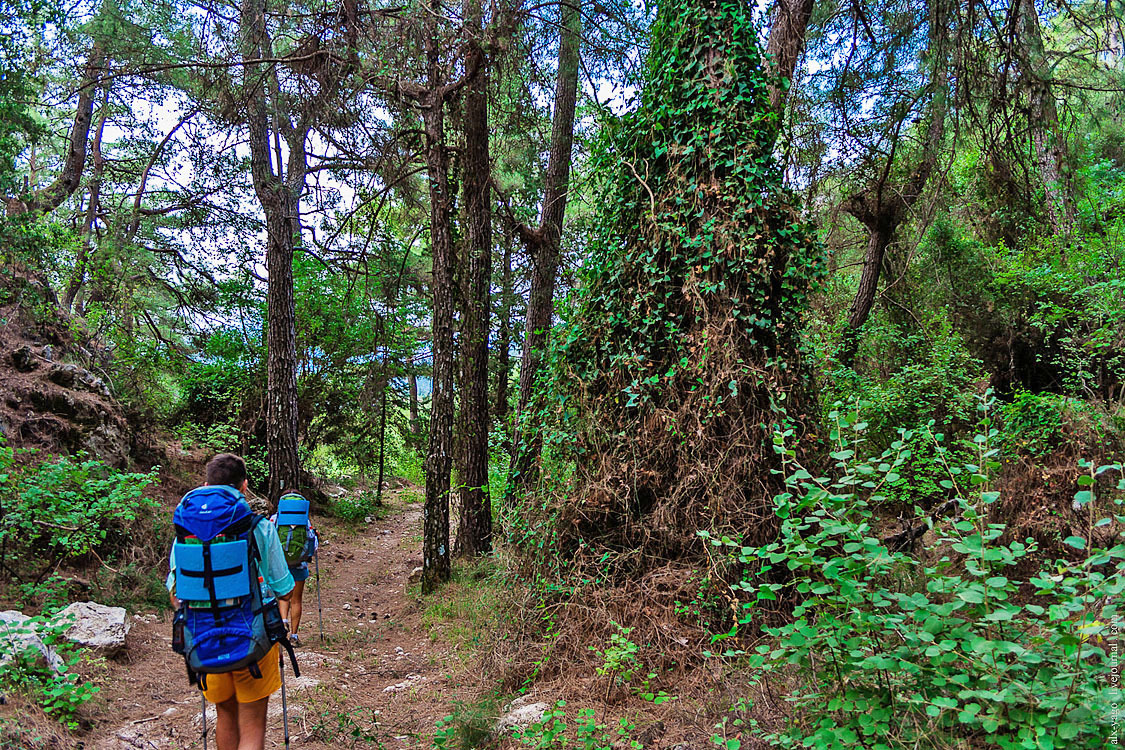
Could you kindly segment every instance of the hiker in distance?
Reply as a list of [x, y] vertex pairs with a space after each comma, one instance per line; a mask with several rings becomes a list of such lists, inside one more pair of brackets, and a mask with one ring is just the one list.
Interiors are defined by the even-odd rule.
[[[173, 649], [185, 657], [189, 680], [201, 687], [203, 698], [217, 706], [216, 740], [219, 750], [264, 750], [269, 696], [284, 686], [278, 644], [287, 649], [295, 674], [299, 674], [277, 602], [289, 599], [294, 586], [274, 523], [251, 512], [244, 496], [248, 484], [244, 459], [232, 454], [219, 454], [206, 465], [206, 485], [187, 493], [174, 511], [176, 538], [170, 557], [167, 584], [175, 613], [173, 623]], [[203, 713], [204, 744], [206, 748], [206, 704]]]
[[319, 548], [319, 539], [311, 523], [309, 500], [297, 493], [285, 493], [279, 499], [276, 513], [269, 519], [276, 525], [289, 571], [295, 582], [291, 597], [280, 602], [281, 615], [290, 633], [290, 641], [294, 647], [301, 647], [298, 632], [302, 617], [305, 584], [310, 575], [309, 562], [315, 558]]

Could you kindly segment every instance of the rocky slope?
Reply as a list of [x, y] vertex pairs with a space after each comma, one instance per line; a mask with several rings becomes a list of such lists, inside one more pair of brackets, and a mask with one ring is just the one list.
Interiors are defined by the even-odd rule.
[[86, 452], [119, 468], [126, 466], [132, 450], [131, 432], [122, 408], [99, 373], [97, 358], [89, 344], [75, 330], [68, 316], [60, 310], [54, 294], [42, 280], [31, 274], [9, 267], [0, 274], [0, 433], [11, 447], [32, 448], [58, 453]]

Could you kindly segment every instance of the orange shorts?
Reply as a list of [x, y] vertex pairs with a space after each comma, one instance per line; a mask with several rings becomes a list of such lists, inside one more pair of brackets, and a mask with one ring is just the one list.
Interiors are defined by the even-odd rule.
[[212, 703], [223, 703], [232, 697], [236, 698], [238, 703], [251, 703], [268, 697], [280, 688], [281, 684], [279, 661], [279, 647], [276, 643], [258, 664], [262, 676], [258, 678], [253, 677], [248, 668], [227, 673], [206, 675], [207, 688], [204, 692], [205, 698]]

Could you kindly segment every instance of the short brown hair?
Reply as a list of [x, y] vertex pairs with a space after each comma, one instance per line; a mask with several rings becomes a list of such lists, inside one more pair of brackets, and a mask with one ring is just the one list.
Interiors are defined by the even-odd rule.
[[238, 489], [247, 478], [247, 472], [245, 460], [235, 454], [225, 453], [217, 455], [209, 461], [206, 467], [206, 481], [208, 485], [228, 485]]

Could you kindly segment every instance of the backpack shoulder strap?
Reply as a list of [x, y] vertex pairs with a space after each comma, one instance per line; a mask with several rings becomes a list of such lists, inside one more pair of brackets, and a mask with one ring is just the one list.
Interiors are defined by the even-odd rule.
[[[254, 533], [257, 527], [266, 517], [255, 514], [250, 520], [250, 531], [248, 536], [250, 560], [254, 569], [261, 560], [261, 556]], [[301, 677], [293, 646], [286, 633], [281, 633], [278, 637], [276, 642], [287, 652], [296, 677]], [[256, 579], [252, 584], [257, 585]], [[259, 587], [257, 591], [261, 592]]]

